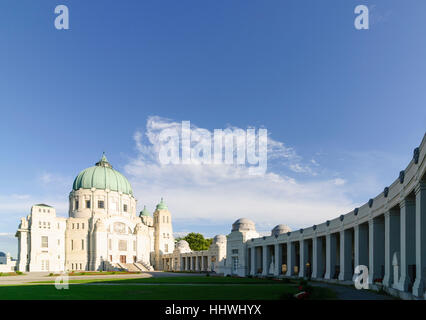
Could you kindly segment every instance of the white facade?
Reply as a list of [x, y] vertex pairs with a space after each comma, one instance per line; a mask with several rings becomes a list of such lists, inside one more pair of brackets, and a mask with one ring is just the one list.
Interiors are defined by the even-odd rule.
[[16, 234], [18, 241], [18, 253], [17, 270], [26, 272], [43, 271], [61, 272], [68, 271], [125, 269], [132, 271], [141, 271], [152, 270], [155, 263], [154, 257], [158, 256], [167, 250], [174, 251], [174, 241], [172, 233], [171, 215], [163, 201], [158, 205], [153, 217], [144, 209], [138, 217], [136, 213], [136, 200], [133, 196], [130, 184], [122, 175], [113, 169], [104, 156], [95, 166], [82, 171], [74, 182], [73, 188], [69, 196], [69, 218], [57, 217], [54, 207], [43, 204], [32, 205], [31, 212], [26, 218], [22, 218]]

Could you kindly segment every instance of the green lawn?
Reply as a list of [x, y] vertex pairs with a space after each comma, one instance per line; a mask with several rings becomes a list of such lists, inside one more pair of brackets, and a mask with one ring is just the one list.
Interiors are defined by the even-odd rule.
[[[98, 279], [70, 280], [69, 290], [57, 290], [53, 284], [44, 285], [40, 284], [0, 286], [0, 299], [34, 299], [38, 300], [51, 299], [59, 300], [66, 299], [81, 299], [85, 300], [96, 299], [109, 299], [118, 300], [122, 299], [147, 300], [167, 300], [171, 299], [184, 300], [188, 299], [193, 300], [234, 299], [251, 300], [286, 299], [298, 292], [297, 282], [286, 283], [270, 280], [243, 278], [203, 277], [166, 277], [162, 278], [124, 279]], [[325, 288], [315, 288], [311, 298], [320, 299], [335, 298], [334, 292]]]

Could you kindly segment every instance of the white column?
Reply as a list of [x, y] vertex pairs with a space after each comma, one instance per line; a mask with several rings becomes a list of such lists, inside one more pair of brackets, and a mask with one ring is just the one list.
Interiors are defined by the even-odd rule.
[[274, 275], [277, 276], [280, 274], [282, 262], [282, 248], [280, 244], [275, 244], [274, 247], [274, 259], [275, 257], [274, 266]]
[[400, 278], [398, 286], [398, 289], [402, 291], [408, 291], [415, 279], [411, 279], [409, 275], [409, 265], [414, 265], [416, 262], [415, 252], [416, 253], [415, 245], [416, 241], [416, 211], [415, 200], [412, 198], [405, 198], [400, 203], [400, 273]]
[[413, 286], [413, 294], [418, 297], [424, 297], [426, 274], [426, 256], [425, 252], [426, 248], [426, 182], [421, 181], [415, 188], [416, 200], [416, 227], [415, 231], [416, 237], [416, 278], [415, 282]]
[[300, 240], [299, 245], [300, 250], [299, 255], [300, 260], [299, 265], [300, 263], [299, 277], [306, 277], [306, 265], [308, 261], [309, 257], [309, 252], [308, 241], [306, 240]]
[[25, 272], [26, 270], [27, 272], [26, 267], [28, 263], [28, 258], [27, 260], [28, 252], [27, 244], [28, 238], [27, 240], [28, 235], [27, 231], [19, 231], [18, 244], [18, 251], [19, 255], [18, 256], [17, 267], [18, 271]]
[[255, 248], [254, 246], [250, 248], [251, 256], [250, 254], [251, 263], [251, 267], [250, 274], [254, 276], [256, 271], [256, 255]]
[[295, 260], [296, 257], [295, 252], [295, 243], [291, 242], [288, 242], [287, 245], [287, 271], [286, 275], [288, 276], [292, 276], [294, 272]]
[[346, 280], [351, 280], [353, 275], [354, 271], [352, 267], [352, 229], [348, 229], [340, 232], [340, 271], [338, 279], [343, 281]]
[[268, 256], [268, 247], [265, 245], [263, 245], [262, 248], [262, 275], [267, 275], [268, 273], [268, 268], [269, 270], [267, 258]]
[[383, 285], [391, 288], [394, 280], [392, 261], [394, 253], [400, 251], [399, 247], [400, 239], [399, 213], [399, 209], [392, 209], [385, 213], [385, 273], [383, 281]]
[[384, 269], [384, 223], [383, 219], [377, 218], [369, 220], [369, 283], [371, 284], [375, 279], [382, 278], [382, 265]]
[[335, 234], [327, 234], [326, 237], [326, 272], [324, 278], [326, 279], [330, 279], [334, 276], [336, 263], [336, 262], [337, 240]]

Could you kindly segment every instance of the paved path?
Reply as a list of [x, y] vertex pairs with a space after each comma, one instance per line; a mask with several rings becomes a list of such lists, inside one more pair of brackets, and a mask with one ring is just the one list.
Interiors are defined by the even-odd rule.
[[336, 292], [337, 299], [342, 300], [394, 300], [395, 298], [391, 296], [377, 293], [372, 291], [363, 289], [359, 290], [355, 289], [353, 286], [345, 285], [338, 285], [329, 283], [315, 282], [310, 282], [310, 285], [315, 286], [322, 287], [326, 287], [331, 289]]
[[[122, 274], [100, 275], [93, 275], [71, 276], [69, 278], [70, 280], [93, 279], [130, 279], [145, 278], [158, 277], [189, 276], [187, 277], [196, 276], [204, 275], [206, 274], [188, 273], [173, 273], [165, 272], [157, 271], [159, 272], [152, 271], [154, 272], [146, 272], [131, 274]], [[57, 276], [52, 276], [48, 277], [49, 273], [31, 272], [24, 275], [18, 276], [0, 276], [0, 286], [3, 285], [24, 284], [37, 281], [54, 281]]]

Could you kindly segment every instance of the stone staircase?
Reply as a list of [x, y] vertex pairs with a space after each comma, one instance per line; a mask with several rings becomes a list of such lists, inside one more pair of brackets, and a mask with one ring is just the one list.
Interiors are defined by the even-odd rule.
[[154, 270], [152, 266], [147, 264], [143, 262], [138, 262], [133, 264], [141, 271], [145, 272], [149, 271], [153, 271]]
[[115, 264], [117, 269], [121, 271], [136, 272], [143, 272], [152, 271], [154, 270], [152, 266], [142, 262], [137, 262], [139, 263], [117, 263]]

